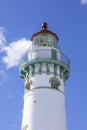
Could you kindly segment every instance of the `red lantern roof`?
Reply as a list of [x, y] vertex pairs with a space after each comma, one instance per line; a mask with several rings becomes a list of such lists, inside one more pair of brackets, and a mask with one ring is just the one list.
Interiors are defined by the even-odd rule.
[[42, 29], [38, 32], [36, 32], [36, 33], [32, 35], [31, 40], [32, 41], [34, 37], [40, 34], [44, 34], [47, 33], [52, 35], [56, 37], [57, 40], [59, 40], [58, 36], [54, 33], [51, 31], [46, 29], [48, 28], [47, 23], [44, 22], [42, 25]]

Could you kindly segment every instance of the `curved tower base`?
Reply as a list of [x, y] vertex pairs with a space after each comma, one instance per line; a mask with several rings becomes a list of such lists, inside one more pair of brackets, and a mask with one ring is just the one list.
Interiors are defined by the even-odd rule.
[[[53, 89], [47, 88], [36, 88], [38, 89], [33, 89], [33, 90], [26, 94], [25, 93], [24, 100], [24, 104], [23, 117], [22, 126], [23, 130], [66, 130], [66, 126], [65, 109], [65, 97], [63, 93], [59, 91]], [[26, 128], [26, 129], [23, 128], [27, 127]]]

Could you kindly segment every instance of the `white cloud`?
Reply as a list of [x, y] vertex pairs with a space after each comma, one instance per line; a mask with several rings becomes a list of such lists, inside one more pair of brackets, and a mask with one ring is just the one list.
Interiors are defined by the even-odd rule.
[[6, 43], [6, 39], [4, 35], [5, 29], [2, 27], [0, 27], [0, 53], [4, 52], [3, 55], [5, 56], [2, 57], [2, 61], [5, 63], [7, 68], [12, 68], [10, 67], [18, 66], [20, 62], [20, 61], [24, 55], [27, 51], [28, 49], [32, 44], [33, 43], [29, 40], [25, 38], [20, 39], [12, 42], [9, 44], [9, 42], [7, 46]]
[[27, 51], [30, 46], [31, 46], [32, 42], [31, 41], [24, 38], [21, 39], [16, 41], [15, 41], [9, 44], [11, 45], [7, 46], [4, 46], [2, 51], [6, 53], [6, 55], [2, 58], [4, 63], [6, 64], [7, 68], [12, 68], [10, 67], [18, 66], [20, 62], [20, 60]]
[[81, 0], [82, 5], [83, 4], [87, 4], [87, 0]]

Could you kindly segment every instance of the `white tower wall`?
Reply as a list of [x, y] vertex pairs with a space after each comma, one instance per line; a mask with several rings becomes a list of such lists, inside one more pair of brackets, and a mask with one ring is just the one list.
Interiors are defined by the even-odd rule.
[[26, 126], [27, 126], [27, 129], [25, 130], [66, 130], [66, 126], [65, 109], [65, 98], [64, 93], [55, 90], [50, 88], [37, 88], [30, 92], [26, 94], [25, 93], [24, 100], [24, 104], [23, 117], [22, 128]]
[[[30, 78], [32, 82], [31, 87], [31, 89], [38, 88], [44, 88], [42, 87], [47, 88], [51, 88], [51, 87], [50, 79], [55, 76], [51, 74], [50, 75], [44, 74], [40, 75], [38, 74], [36, 75], [35, 76]], [[58, 89], [64, 93], [64, 88], [63, 84], [64, 86], [64, 81], [62, 80], [57, 76], [57, 77], [59, 80], [61, 85], [57, 87], [59, 88]], [[57, 91], [58, 91], [58, 90], [57, 89]]]

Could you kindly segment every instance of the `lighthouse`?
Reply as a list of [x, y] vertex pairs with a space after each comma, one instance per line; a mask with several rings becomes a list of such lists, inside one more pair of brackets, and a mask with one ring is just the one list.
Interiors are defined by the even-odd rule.
[[22, 63], [20, 67], [20, 76], [24, 81], [24, 105], [23, 109], [22, 126], [21, 130], [67, 130], [66, 125], [65, 100], [64, 87], [64, 85], [66, 80], [68, 79], [70, 71], [70, 64], [69, 60], [62, 52], [59, 48], [59, 44], [58, 43], [59, 37], [53, 32], [48, 29], [48, 25], [44, 22], [42, 26], [41, 30], [32, 35], [31, 39], [32, 43], [31, 47], [29, 47], [27, 54], [27, 60]]

